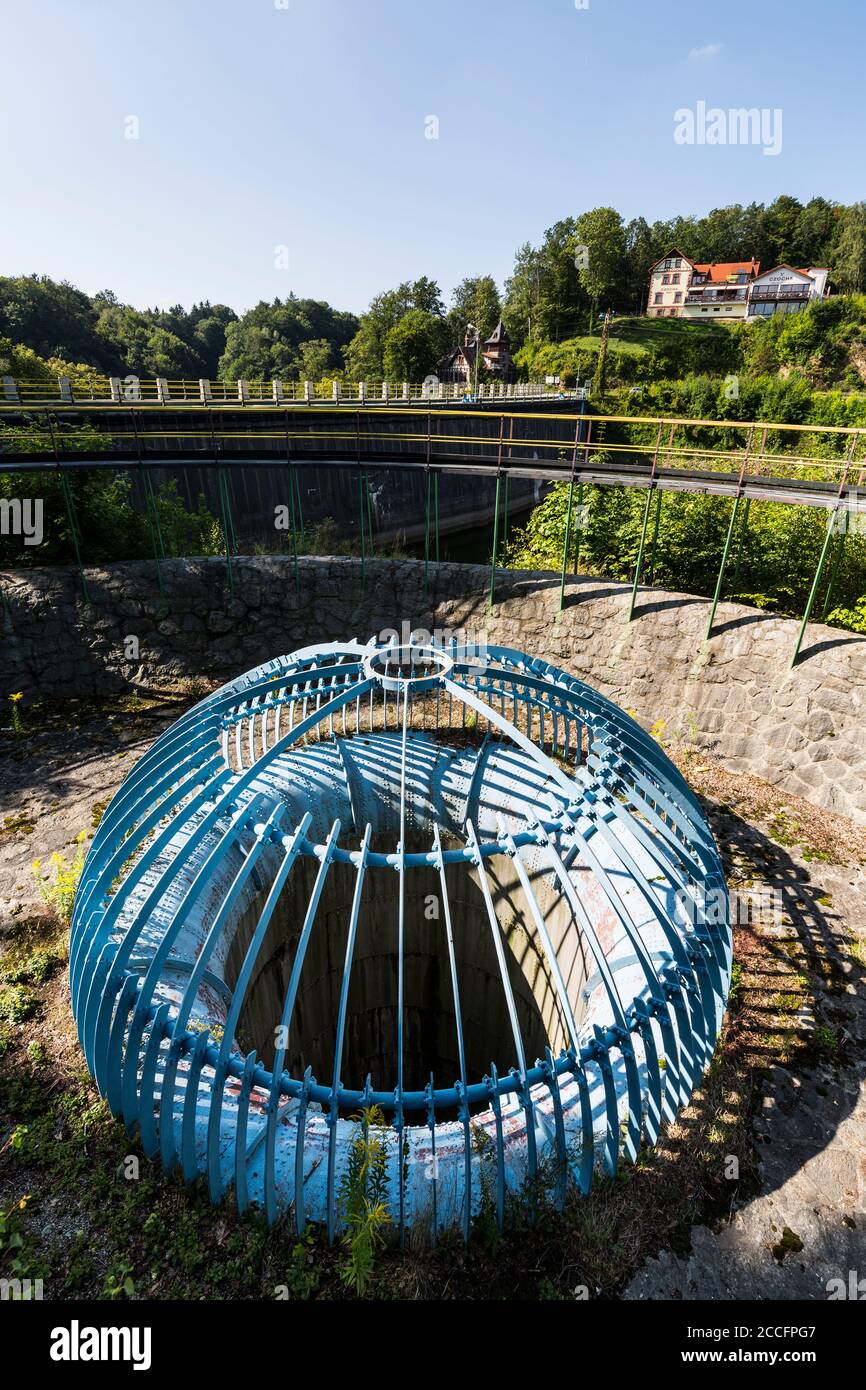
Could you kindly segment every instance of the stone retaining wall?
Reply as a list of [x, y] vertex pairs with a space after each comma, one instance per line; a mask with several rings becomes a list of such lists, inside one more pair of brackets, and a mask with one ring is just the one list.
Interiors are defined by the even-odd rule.
[[441, 564], [429, 567], [429, 595], [425, 595], [423, 561], [368, 561], [363, 588], [358, 560], [308, 558], [300, 562], [300, 601], [296, 600], [292, 562], [276, 556], [234, 561], [234, 595], [230, 594], [224, 559], [178, 560], [162, 564], [166, 596], [159, 593], [153, 565], [137, 561], [86, 571], [91, 604], [85, 605], [77, 572], [61, 568], [0, 573], [0, 585], [8, 601], [0, 647], [0, 695], [21, 689], [28, 698], [103, 695], [135, 686], [152, 688], [196, 676], [223, 678], [313, 641], [377, 634], [387, 628], [449, 629], [528, 651], [559, 664], [635, 713], [666, 742], [693, 742], [735, 769], [748, 769], [791, 791], [866, 824], [866, 639], [821, 625], [809, 626], [798, 666], [788, 670], [798, 624], [734, 604], [720, 604], [712, 640], [704, 643], [708, 600], [651, 589], [642, 590], [634, 622], [627, 622], [629, 591], [625, 585], [588, 577], [569, 581], [566, 609], [558, 614], [559, 582], [555, 575], [504, 571], [498, 576], [495, 607], [488, 613], [489, 571], [483, 567]]

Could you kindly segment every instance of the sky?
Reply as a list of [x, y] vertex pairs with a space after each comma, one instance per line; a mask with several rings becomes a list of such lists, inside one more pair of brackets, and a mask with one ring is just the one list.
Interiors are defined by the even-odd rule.
[[[520, 243], [538, 243], [554, 221], [602, 204], [651, 220], [789, 194], [851, 202], [866, 197], [863, 54], [866, 44], [866, 7], [861, 0], [726, 0], [398, 0], [0, 0], [0, 274], [38, 273], [73, 282], [91, 294], [106, 287], [138, 308], [221, 301], [238, 310], [293, 292], [361, 313], [375, 293], [420, 274], [435, 277], [447, 295], [465, 275], [491, 274], [502, 284]], [[771, 155], [759, 144], [676, 143], [677, 111], [697, 111], [706, 108], [766, 107], [767, 145], [776, 144], [781, 110], [781, 150]]]

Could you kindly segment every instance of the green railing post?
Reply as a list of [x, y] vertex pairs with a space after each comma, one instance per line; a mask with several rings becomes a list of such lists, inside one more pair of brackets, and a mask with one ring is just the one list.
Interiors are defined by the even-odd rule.
[[501, 475], [497, 474], [496, 485], [493, 545], [491, 560], [490, 591], [488, 609], [493, 607], [495, 595], [495, 582], [498, 545], [499, 514], [500, 502]]
[[573, 508], [573, 499], [575, 483], [574, 477], [572, 474], [569, 485], [565, 533], [563, 547], [559, 602], [559, 612], [563, 612], [566, 575], [569, 556], [571, 527]]
[[805, 611], [798, 634], [796, 645], [789, 664], [789, 670], [794, 667], [798, 659], [802, 642], [818, 590], [831, 542], [835, 533], [835, 525], [838, 512], [838, 507], [829, 513], [826, 532], [820, 555], [817, 570], [810, 591]]
[[578, 578], [582, 538], [582, 529], [581, 520], [583, 513], [583, 501], [584, 493], [582, 480], [578, 485], [577, 520], [575, 524], [575, 547], [573, 567], [573, 576]]
[[289, 488], [291, 536], [296, 603], [300, 601], [298, 549], [296, 527], [296, 521], [293, 478], [294, 470], [290, 464], [289, 473]]
[[429, 586], [430, 533], [431, 495], [431, 475], [428, 467], [426, 475], [425, 520], [424, 553], [424, 584], [425, 596], [428, 592]]
[[821, 612], [822, 621], [826, 618], [830, 608], [831, 601], [842, 560], [847, 536], [847, 528], [843, 528], [835, 545], [833, 559], [831, 565], [827, 589]]
[[740, 497], [736, 496], [734, 500], [730, 521], [725, 542], [719, 571], [709, 617], [705, 640], [709, 640], [711, 633], [716, 612], [722, 589], [724, 575], [730, 551], [732, 539], [739, 507]]
[[733, 592], [737, 593], [746, 536], [748, 532], [748, 526], [751, 497], [745, 499], [738, 541], [737, 555], [732, 585]]
[[371, 559], [375, 554], [373, 505], [368, 473], [364, 471], [364, 483], [367, 506], [368, 532], [369, 547]]
[[360, 575], [362, 587], [365, 583], [366, 552], [365, 545], [365, 501], [363, 487], [363, 474], [359, 468], [358, 473], [358, 492], [360, 535]]
[[142, 482], [145, 495], [146, 515], [154, 556], [158, 585], [161, 594], [165, 596], [165, 588], [161, 570], [161, 559], [165, 559], [165, 547], [160, 525], [156, 500], [151, 481], [146, 470], [142, 470]]
[[298, 471], [294, 469], [294, 475], [298, 513], [298, 527], [301, 546], [303, 547], [305, 543], [305, 531], [302, 504], [299, 475]]
[[504, 483], [504, 497], [503, 534], [502, 538], [503, 548], [507, 548], [508, 532], [509, 487], [509, 475], [506, 471]]
[[76, 510], [68, 479], [65, 473], [61, 473], [61, 484], [67, 511], [75, 556], [80, 576], [85, 601], [90, 604], [90, 597], [81, 554]]
[[655, 561], [657, 541], [660, 523], [660, 518], [662, 506], [663, 492], [658, 488], [652, 537], [650, 549], [649, 568], [649, 582], [651, 586], [654, 582]]
[[653, 498], [654, 484], [648, 488], [643, 520], [630, 603], [628, 618], [629, 623], [633, 620], [637, 594], [642, 568], [642, 563], [650, 510]]
[[228, 485], [224, 469], [220, 469], [218, 476], [226, 562], [230, 597], [234, 598], [234, 577], [232, 561], [232, 552], [234, 545], [234, 534], [230, 510], [230, 500], [228, 494]]

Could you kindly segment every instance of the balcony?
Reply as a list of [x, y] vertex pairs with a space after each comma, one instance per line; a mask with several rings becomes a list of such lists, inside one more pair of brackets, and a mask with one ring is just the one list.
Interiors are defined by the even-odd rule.
[[747, 297], [748, 291], [747, 287], [728, 290], [691, 291], [686, 295], [685, 304], [717, 305], [729, 303], [743, 302]]
[[752, 301], [809, 300], [812, 289], [808, 286], [789, 286], [770, 286], [752, 287], [751, 295]]

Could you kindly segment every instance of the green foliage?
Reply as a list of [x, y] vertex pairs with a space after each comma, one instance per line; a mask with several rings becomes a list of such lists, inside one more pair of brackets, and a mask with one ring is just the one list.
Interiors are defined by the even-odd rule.
[[[826, 516], [821, 509], [752, 501], [735, 595], [740, 601], [794, 615], [802, 613], [816, 569], [825, 533]], [[651, 577], [654, 584], [676, 591], [710, 595], [714, 591], [730, 517], [730, 500], [686, 493], [665, 493]], [[643, 519], [645, 495], [633, 490], [612, 487], [584, 489], [585, 512], [580, 533], [581, 570], [626, 582], [633, 578]], [[510, 543], [507, 562], [511, 568], [560, 570], [562, 563], [569, 484], [557, 483]], [[852, 602], [850, 621], [844, 601], [830, 614], [829, 621], [851, 627], [863, 611], [861, 596], [866, 590], [866, 538], [849, 534], [834, 591], [841, 600]], [[645, 552], [644, 582], [649, 582], [650, 545]], [[733, 582], [736, 560], [732, 557], [728, 581]], [[572, 526], [572, 543], [576, 546], [576, 528]]]
[[447, 325], [441, 317], [420, 309], [411, 309], [387, 332], [383, 352], [383, 380], [416, 382], [435, 372], [447, 345]]
[[319, 379], [324, 369], [339, 368], [343, 348], [349, 343], [358, 326], [355, 315], [335, 310], [327, 302], [298, 298], [290, 294], [285, 300], [262, 301], [227, 327], [224, 352], [219, 362], [219, 374], [222, 379], [282, 380]]
[[463, 344], [467, 326], [470, 322], [480, 331], [482, 339], [488, 338], [501, 317], [501, 305], [499, 292], [492, 276], [466, 277], [456, 286], [452, 298], [452, 306], [448, 315], [448, 333], [451, 346]]
[[360, 1297], [365, 1293], [373, 1272], [376, 1251], [384, 1243], [384, 1232], [391, 1220], [387, 1204], [388, 1184], [385, 1116], [379, 1107], [373, 1106], [365, 1109], [353, 1118], [358, 1129], [350, 1143], [347, 1167], [340, 1184], [339, 1198], [346, 1227], [343, 1243], [347, 1253], [347, 1260], [341, 1271], [342, 1278]]
[[[66, 474], [80, 539], [83, 563], [104, 563], [119, 559], [145, 559], [153, 555], [153, 542], [147, 523], [144, 502], [134, 503], [131, 474], [104, 469], [82, 469]], [[43, 504], [43, 542], [38, 546], [24, 545], [21, 536], [0, 535], [0, 564], [22, 566], [68, 563], [76, 558], [66, 498], [60, 476], [54, 473], [30, 474], [23, 472], [0, 474], [0, 497], [39, 497]], [[162, 484], [154, 494], [163, 543], [168, 555], [204, 555], [220, 553], [222, 546], [216, 519], [208, 510], [201, 495], [195, 512], [187, 509], [173, 480]], [[25, 453], [45, 448], [43, 428], [35, 423], [13, 429], [0, 422], [0, 445]], [[65, 450], [100, 452], [106, 448], [106, 437], [90, 426], [63, 429], [63, 446]]]
[[866, 634], [866, 593], [857, 600], [853, 607], [836, 607], [828, 614], [828, 622], [844, 627], [858, 633]]
[[38, 1004], [38, 998], [34, 991], [23, 984], [3, 984], [0, 988], [0, 1019], [11, 1024], [21, 1024], [34, 1014]]
[[76, 891], [86, 856], [85, 843], [87, 831], [81, 831], [76, 838], [77, 851], [70, 862], [59, 851], [52, 854], [49, 861], [49, 869], [45, 870], [40, 859], [34, 860], [31, 868], [41, 897], [63, 924], [68, 925], [71, 919]]
[[74, 383], [76, 370], [63, 370], [71, 363], [87, 363], [106, 375], [127, 375], [181, 377], [216, 376], [218, 360], [224, 348], [226, 326], [237, 317], [228, 306], [203, 302], [186, 311], [179, 304], [167, 310], [138, 310], [120, 303], [110, 290], [91, 297], [65, 282], [57, 283], [48, 276], [0, 277], [0, 339], [7, 338], [19, 360], [11, 374], [24, 379], [41, 379], [34, 362], [21, 362], [20, 353], [26, 349], [51, 363], [53, 376], [68, 374]]
[[103, 1290], [103, 1297], [107, 1300], [118, 1300], [125, 1297], [133, 1297], [135, 1290], [134, 1282], [132, 1278], [133, 1267], [125, 1262], [114, 1266], [106, 1275]]
[[[383, 292], [374, 297], [367, 311], [361, 318], [357, 331], [345, 351], [346, 373], [351, 380], [385, 380], [385, 353], [388, 336], [407, 315], [414, 310], [428, 317], [425, 322], [431, 317], [443, 321], [443, 350], [448, 335], [444, 327], [444, 309], [438, 284], [425, 276], [413, 282], [403, 282], [396, 289]], [[416, 332], [422, 321], [415, 319]], [[435, 361], [427, 370], [435, 370]], [[392, 347], [392, 353], [396, 353], [396, 347]]]
[[[605, 379], [612, 385], [626, 386], [660, 381], [683, 376], [691, 371], [710, 369], [722, 374], [735, 370], [739, 363], [737, 344], [728, 325], [693, 323], [678, 319], [650, 319], [642, 318], [617, 318], [610, 325]], [[515, 356], [516, 365], [526, 377], [537, 381], [547, 374], [559, 375], [567, 386], [594, 376], [602, 339], [596, 334], [572, 337], [553, 342], [544, 342], [535, 337], [524, 345]]]
[[614, 208], [602, 207], [583, 214], [576, 220], [574, 245], [586, 248], [585, 263], [578, 271], [580, 283], [595, 308], [602, 297], [611, 295], [618, 287], [618, 279], [626, 247], [624, 228], [621, 217]]

